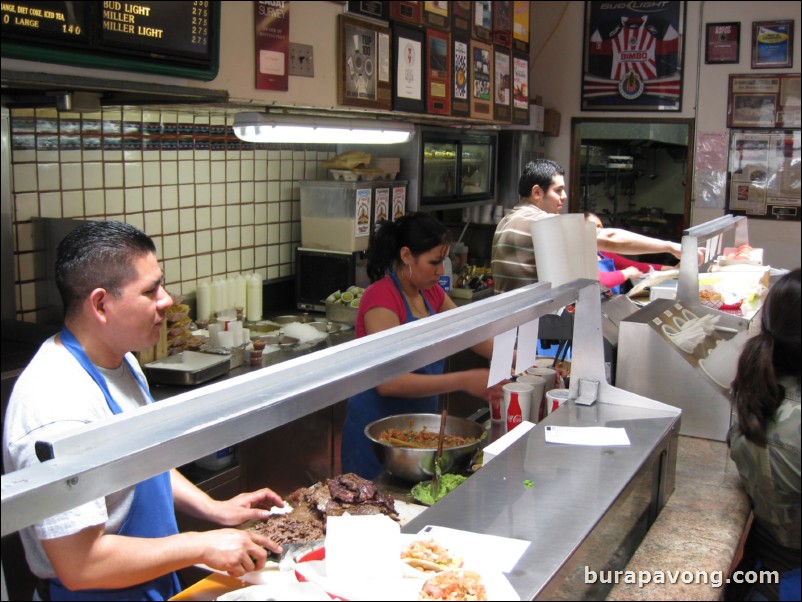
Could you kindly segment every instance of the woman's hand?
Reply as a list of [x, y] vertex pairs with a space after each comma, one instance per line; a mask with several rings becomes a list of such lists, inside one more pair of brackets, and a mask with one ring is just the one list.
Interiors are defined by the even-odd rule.
[[472, 396], [482, 399], [490, 403], [494, 396], [500, 395], [503, 382], [499, 383], [488, 388], [489, 369], [479, 368], [459, 372], [462, 384], [461, 390]]
[[627, 280], [632, 280], [630, 279], [641, 277], [643, 274], [638, 268], [633, 266], [629, 266], [621, 270], [623, 274]]

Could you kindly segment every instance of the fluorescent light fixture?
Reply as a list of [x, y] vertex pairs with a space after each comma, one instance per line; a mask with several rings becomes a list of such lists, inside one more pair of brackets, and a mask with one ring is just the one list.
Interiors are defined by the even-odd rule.
[[394, 144], [406, 142], [414, 136], [414, 128], [412, 124], [348, 118], [335, 118], [300, 115], [290, 115], [262, 113], [239, 113], [234, 116], [233, 130], [236, 136], [243, 141], [255, 143], [319, 143], [334, 144], [339, 143], [362, 144]]

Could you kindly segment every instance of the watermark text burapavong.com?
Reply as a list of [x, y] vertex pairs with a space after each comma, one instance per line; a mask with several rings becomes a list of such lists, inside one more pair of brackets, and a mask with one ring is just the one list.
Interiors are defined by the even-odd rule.
[[731, 583], [740, 584], [779, 584], [779, 573], [775, 571], [736, 571], [726, 579], [722, 571], [664, 570], [594, 570], [585, 565], [584, 579], [586, 584], [635, 584], [641, 588], [650, 584], [665, 584], [669, 585], [682, 584], [709, 584], [714, 588], [718, 588], [725, 584]]

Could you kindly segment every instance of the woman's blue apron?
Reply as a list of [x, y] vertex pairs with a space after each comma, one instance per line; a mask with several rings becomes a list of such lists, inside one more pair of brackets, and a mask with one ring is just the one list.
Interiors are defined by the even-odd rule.
[[[607, 258], [600, 254], [598, 254], [598, 261], [599, 271], [608, 273], [615, 272], [616, 270], [613, 259]], [[609, 289], [612, 293], [617, 294], [621, 294], [621, 287], [622, 286], [618, 285]]]
[[[159, 538], [177, 534], [178, 530], [176, 523], [170, 476], [170, 472], [166, 472], [139, 483], [135, 486], [132, 504], [118, 535], [141, 538]], [[181, 588], [176, 572], [172, 572], [151, 581], [123, 589], [68, 590], [58, 579], [50, 580], [50, 600], [73, 600], [77, 601], [92, 600], [114, 601], [121, 600], [167, 600], [180, 592]], [[109, 407], [113, 414], [120, 414], [122, 410], [112, 397], [105, 379], [86, 355], [79, 342], [65, 327], [61, 333], [61, 341], [69, 352], [73, 355], [101, 389]], [[153, 401], [148, 389], [138, 373], [129, 364], [129, 368], [148, 397]]]
[[[342, 472], [353, 472], [367, 479], [375, 479], [383, 470], [373, 452], [370, 441], [364, 433], [365, 427], [372, 422], [392, 415], [414, 413], [438, 413], [438, 395], [417, 398], [385, 397], [380, 395], [376, 389], [372, 388], [349, 399], [347, 406], [347, 412], [343, 428], [341, 450]], [[407, 302], [395, 272], [389, 274], [401, 294], [406, 313], [405, 324], [417, 320]], [[443, 374], [445, 360], [438, 360], [413, 372], [419, 374]], [[430, 315], [436, 314], [423, 295], [424, 302]]]

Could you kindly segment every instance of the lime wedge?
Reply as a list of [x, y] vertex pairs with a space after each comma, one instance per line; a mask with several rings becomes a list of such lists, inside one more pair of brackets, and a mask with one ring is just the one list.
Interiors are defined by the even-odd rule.
[[350, 292], [347, 291], [343, 293], [342, 294], [340, 298], [343, 303], [349, 303], [355, 299], [354, 294]]
[[358, 308], [359, 307], [360, 299], [358, 298], [354, 298], [350, 303], [350, 307], [354, 308]]

